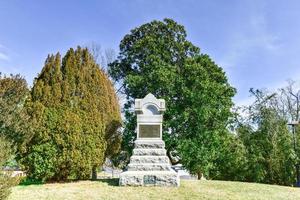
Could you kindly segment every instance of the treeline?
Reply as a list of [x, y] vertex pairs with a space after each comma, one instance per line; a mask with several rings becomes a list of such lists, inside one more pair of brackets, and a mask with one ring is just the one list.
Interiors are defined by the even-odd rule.
[[[48, 56], [41, 72], [34, 81], [32, 89], [28, 87], [26, 81], [21, 76], [0, 76], [0, 127], [1, 141], [10, 142], [15, 151], [15, 158], [20, 168], [26, 172], [28, 181], [64, 181], [70, 179], [83, 179], [96, 178], [96, 170], [102, 165], [105, 160], [118, 152], [120, 148], [121, 136], [119, 129], [121, 122], [119, 103], [112, 84], [105, 72], [101, 69], [87, 49], [79, 47], [75, 50], [71, 48], [62, 59], [59, 53]], [[1, 154], [7, 150], [7, 146], [1, 145]], [[1, 160], [1, 166], [8, 165]]]
[[[109, 158], [116, 167], [125, 167], [131, 154], [136, 134], [136, 117], [132, 109], [135, 98], [142, 98], [150, 92], [156, 96], [166, 100], [167, 108], [164, 116], [163, 135], [168, 155], [173, 165], [180, 163], [193, 174], [201, 178], [246, 181], [286, 185], [292, 185], [296, 182], [295, 165], [299, 163], [300, 149], [293, 146], [293, 136], [288, 129], [287, 121], [299, 121], [299, 104], [300, 92], [294, 88], [292, 83], [273, 93], [262, 90], [250, 90], [255, 101], [249, 106], [235, 109], [232, 99], [237, 91], [229, 83], [225, 73], [208, 55], [201, 53], [199, 48], [187, 40], [187, 34], [183, 26], [170, 19], [161, 21], [152, 21], [134, 29], [124, 37], [120, 44], [119, 56], [108, 65], [108, 75], [101, 69], [87, 48], [70, 49], [62, 59], [60, 54], [49, 55], [41, 72], [34, 81], [32, 89], [28, 87], [26, 81], [20, 76], [0, 76], [0, 140], [5, 140], [0, 147], [3, 153], [9, 143], [14, 147], [16, 163], [27, 173], [29, 179], [41, 181], [64, 181], [70, 179], [81, 179], [96, 178], [96, 168], [102, 165], [105, 159]], [[119, 130], [121, 125], [120, 108], [114, 87], [110, 79], [114, 82], [119, 97], [124, 98], [125, 103], [123, 111], [125, 119], [122, 134]], [[296, 143], [300, 142], [299, 138], [295, 136]], [[3, 160], [0, 163], [7, 165]]]
[[280, 88], [273, 92], [265, 90], [250, 90], [254, 101], [251, 105], [238, 108], [240, 115], [237, 115], [232, 125], [233, 134], [236, 139], [234, 145], [239, 145], [234, 149], [238, 154], [238, 168], [231, 168], [231, 174], [226, 174], [226, 171], [222, 171], [216, 178], [228, 180], [235, 180], [285, 185], [295, 185], [297, 176], [296, 172], [300, 154], [298, 145], [300, 141], [299, 136], [299, 130], [295, 123], [295, 136], [293, 133], [293, 128], [287, 124], [292, 121], [298, 121], [299, 113], [300, 109], [299, 104], [300, 90], [297, 88], [295, 83], [289, 82], [288, 87]]
[[141, 98], [150, 92], [156, 96], [166, 100], [167, 109], [164, 115], [163, 138], [166, 143], [167, 153], [173, 164], [181, 163], [187, 169], [200, 178], [204, 175], [208, 179], [236, 180], [287, 185], [292, 185], [296, 182], [295, 167], [300, 155], [299, 149], [294, 149], [292, 135], [288, 129], [287, 122], [291, 120], [299, 120], [299, 104], [300, 92], [292, 90], [292, 85], [275, 93], [270, 94], [264, 91], [250, 89], [254, 99], [253, 105], [235, 110], [232, 99], [236, 91], [229, 83], [225, 73], [208, 55], [201, 53], [199, 48], [187, 40], [187, 35], [183, 26], [170, 19], [166, 19], [162, 21], [152, 21], [134, 29], [124, 37], [120, 44], [120, 51], [117, 59], [109, 65], [109, 73], [112, 78], [120, 87], [118, 91], [126, 97], [124, 111], [126, 119], [124, 128], [122, 145], [123, 153], [123, 159], [128, 160], [131, 153], [136, 135], [135, 131], [136, 127], [135, 115], [132, 108], [135, 98]]

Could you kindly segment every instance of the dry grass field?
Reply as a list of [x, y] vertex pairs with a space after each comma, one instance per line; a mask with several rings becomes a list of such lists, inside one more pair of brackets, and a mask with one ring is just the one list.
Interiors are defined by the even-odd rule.
[[182, 180], [180, 188], [150, 187], [118, 187], [118, 179], [109, 179], [111, 180], [87, 181], [83, 181], [68, 183], [61, 183], [37, 185], [19, 186], [14, 187], [10, 196], [9, 200], [63, 200], [81, 200], [98, 199], [108, 200], [112, 199], [119, 200], [128, 199], [132, 200], [163, 199], [185, 199], [189, 200], [194, 199], [225, 200], [248, 200], [252, 199], [259, 200], [300, 200], [300, 188], [287, 187], [262, 184], [236, 182], [214, 181]]

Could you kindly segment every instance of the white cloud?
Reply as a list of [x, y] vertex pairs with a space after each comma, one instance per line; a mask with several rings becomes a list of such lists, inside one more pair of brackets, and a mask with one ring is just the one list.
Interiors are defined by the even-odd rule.
[[[256, 60], [260, 53], [272, 54], [271, 55], [276, 57], [282, 49], [282, 42], [280, 37], [275, 32], [270, 30], [268, 19], [267, 19], [264, 5], [257, 5], [249, 9], [249, 14], [242, 15], [240, 21], [243, 23], [238, 26], [233, 27], [232, 34], [227, 37], [226, 44], [226, 48], [222, 56], [218, 60], [218, 64], [224, 68], [225, 68], [228, 73], [233, 75], [233, 80], [232, 84], [238, 86], [238, 91], [239, 95], [237, 95], [234, 99], [235, 104], [239, 106], [246, 105], [250, 105], [253, 101], [249, 94], [245, 91], [245, 88], [249, 87], [249, 81], [253, 86], [253, 80], [260, 77], [251, 77], [253, 78], [245, 77], [244, 79], [238, 78], [235, 76], [247, 75], [242, 71], [247, 71], [249, 66], [247, 62], [252, 60], [254, 57]], [[274, 81], [268, 81], [271, 83], [268, 85], [263, 85], [262, 87], [274, 88]], [[260, 66], [252, 66], [250, 67], [257, 68]], [[277, 85], [283, 85], [282, 83]]]
[[5, 53], [4, 52], [0, 52], [0, 60], [7, 61], [9, 60], [9, 56]]
[[0, 44], [0, 62], [1, 60], [4, 61], [8, 61], [10, 59], [7, 53], [6, 54], [7, 50], [7, 49], [4, 45]]
[[237, 28], [231, 36], [229, 36], [227, 49], [223, 56], [218, 63], [225, 68], [235, 68], [235, 66], [238, 66], [239, 62], [245, 60], [248, 55], [253, 51], [259, 50], [263, 50], [269, 52], [275, 53], [279, 50], [281, 45], [280, 43], [280, 39], [277, 35], [272, 32], [268, 30], [267, 24], [267, 20], [265, 16], [264, 11], [260, 9], [260, 11], [256, 11], [252, 12], [250, 16], [244, 21], [244, 25]]

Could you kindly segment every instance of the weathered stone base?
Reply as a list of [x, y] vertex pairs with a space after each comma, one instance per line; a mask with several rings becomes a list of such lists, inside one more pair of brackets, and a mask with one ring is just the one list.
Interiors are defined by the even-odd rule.
[[[178, 187], [180, 184], [179, 178], [176, 172], [174, 171], [126, 171], [121, 174], [120, 177], [119, 181], [119, 185], [124, 186], [173, 186]], [[150, 181], [148, 180], [151, 179]]]
[[129, 170], [120, 174], [120, 178], [119, 183], [122, 186], [179, 186], [180, 182], [178, 174], [172, 169], [170, 163], [169, 159], [166, 155], [165, 145], [162, 140], [135, 140], [135, 146], [132, 157], [130, 159], [130, 163], [127, 170]]

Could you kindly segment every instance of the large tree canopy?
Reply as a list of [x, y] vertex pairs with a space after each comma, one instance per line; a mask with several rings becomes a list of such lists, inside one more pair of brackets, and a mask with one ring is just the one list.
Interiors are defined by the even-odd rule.
[[95, 62], [88, 50], [78, 47], [76, 50], [70, 49], [62, 59], [60, 54], [51, 55], [46, 59], [45, 64], [40, 74], [35, 80], [31, 93], [31, 98], [26, 104], [30, 118], [30, 129], [23, 136], [23, 143], [20, 147], [21, 157], [21, 161], [27, 169], [29, 177], [37, 179], [48, 180], [64, 180], [70, 178], [82, 179], [83, 178], [89, 178], [92, 170], [101, 165], [106, 157], [117, 153], [120, 147], [120, 135], [117, 131], [121, 122], [118, 100], [115, 94], [114, 89], [110, 81], [106, 75]]
[[120, 45], [120, 52], [117, 60], [110, 64], [109, 72], [111, 76], [120, 86], [120, 91], [126, 94], [127, 100], [125, 107], [126, 126], [123, 135], [123, 148], [128, 149], [132, 148], [132, 144], [135, 137], [135, 116], [132, 109], [133, 100], [136, 98], [142, 98], [149, 92], [160, 98], [166, 99], [167, 110], [164, 116], [163, 135], [167, 145], [167, 151], [170, 158], [179, 155], [181, 162], [193, 173], [208, 173], [209, 169], [213, 168], [214, 162], [218, 156], [218, 150], [221, 144], [220, 136], [227, 134], [226, 127], [228, 119], [231, 113], [230, 109], [233, 104], [231, 99], [235, 93], [235, 89], [230, 86], [223, 70], [211, 60], [209, 56], [200, 53], [200, 49], [186, 39], [187, 35], [183, 26], [170, 19], [165, 19], [162, 21], [153, 21], [136, 28], [124, 37]]

